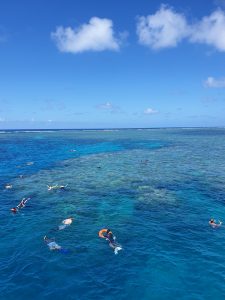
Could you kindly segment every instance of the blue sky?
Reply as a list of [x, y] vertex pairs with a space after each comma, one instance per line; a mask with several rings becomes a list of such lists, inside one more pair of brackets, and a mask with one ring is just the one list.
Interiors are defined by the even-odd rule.
[[199, 126], [225, 126], [225, 0], [188, 1], [168, 1], [162, 2], [154, 0], [114, 1], [89, 0], [21, 1], [1, 0], [0, 5], [0, 128], [85, 128]]

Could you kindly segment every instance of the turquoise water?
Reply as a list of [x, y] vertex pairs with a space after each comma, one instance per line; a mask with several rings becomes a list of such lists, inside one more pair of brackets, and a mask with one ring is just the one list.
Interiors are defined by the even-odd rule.
[[[216, 230], [209, 227], [208, 220], [212, 217], [225, 221], [225, 129], [187, 129], [169, 129], [85, 131], [20, 132], [12, 131], [0, 133], [1, 169], [0, 184], [1, 245], [0, 250], [0, 299], [6, 299], [132, 299], [221, 299], [225, 299], [225, 226]], [[116, 256], [106, 242], [98, 237], [98, 230], [108, 227], [112, 230], [124, 248]], [[44, 235], [55, 238], [56, 242], [69, 251], [64, 253], [49, 250], [43, 239]], [[26, 207], [17, 214], [10, 213], [10, 208], [16, 206], [23, 197], [32, 197]], [[56, 230], [61, 221], [70, 215], [75, 217], [74, 223], [63, 231]], [[47, 191], [47, 184], [68, 184], [66, 191]], [[5, 183], [13, 184], [13, 189], [5, 189]]]

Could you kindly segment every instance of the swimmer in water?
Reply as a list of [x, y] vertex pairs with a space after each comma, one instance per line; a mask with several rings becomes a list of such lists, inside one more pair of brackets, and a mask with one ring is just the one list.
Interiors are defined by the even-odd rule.
[[220, 220], [219, 223], [218, 222], [217, 224], [215, 219], [210, 219], [209, 224], [212, 228], [217, 228], [221, 226], [222, 224], [222, 223]]
[[73, 217], [70, 217], [62, 221], [62, 225], [59, 225], [58, 229], [61, 230], [62, 230], [71, 225], [74, 219]]
[[112, 249], [113, 248], [115, 254], [117, 255], [118, 253], [118, 251], [122, 250], [122, 246], [116, 242], [116, 237], [115, 237], [110, 229], [107, 229], [107, 230], [103, 232], [103, 237], [107, 240], [109, 241], [109, 245]]
[[17, 213], [19, 210], [20, 209], [25, 207], [27, 201], [31, 199], [32, 198], [23, 198], [19, 204], [17, 206], [10, 209], [13, 213]]
[[31, 199], [29, 198], [23, 198], [17, 207], [18, 209], [23, 208], [24, 208], [27, 201]]
[[59, 185], [58, 184], [51, 186], [47, 185], [49, 192], [51, 190], [55, 190], [60, 189], [61, 190], [65, 190], [65, 189], [68, 185], [63, 186], [65, 185]]
[[111, 243], [114, 242], [115, 238], [111, 230], [109, 229], [107, 229], [106, 233], [103, 234], [106, 239]]
[[12, 185], [10, 184], [6, 184], [5, 187], [7, 189], [12, 189]]
[[48, 246], [50, 250], [60, 250], [63, 248], [60, 246], [56, 243], [54, 238], [49, 238], [46, 236], [44, 236], [44, 240]]

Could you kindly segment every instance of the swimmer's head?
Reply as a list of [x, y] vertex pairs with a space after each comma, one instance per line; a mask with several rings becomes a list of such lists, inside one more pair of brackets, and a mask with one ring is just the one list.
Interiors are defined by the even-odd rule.
[[210, 219], [210, 223], [214, 223], [214, 219]]
[[17, 208], [14, 207], [14, 208], [9, 209], [13, 212], [17, 212]]
[[111, 232], [110, 228], [109, 230], [108, 228], [106, 234], [107, 232], [107, 234]]

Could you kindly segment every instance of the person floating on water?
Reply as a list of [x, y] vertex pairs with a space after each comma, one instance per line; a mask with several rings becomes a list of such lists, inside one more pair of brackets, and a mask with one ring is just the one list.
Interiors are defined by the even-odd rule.
[[216, 220], [212, 218], [211, 220], [210, 218], [209, 225], [213, 228], [217, 228], [221, 226], [222, 224], [223, 223], [219, 220], [217, 224], [216, 221]]
[[48, 246], [50, 250], [56, 250], [63, 254], [68, 254], [72, 252], [68, 249], [66, 249], [62, 247], [55, 242], [55, 238], [49, 238], [46, 236], [44, 236], [44, 240], [47, 245]]
[[6, 184], [5, 187], [7, 189], [12, 189], [12, 184]]
[[47, 245], [48, 246], [50, 250], [61, 250], [62, 248], [61, 246], [56, 243], [54, 238], [49, 238], [46, 236], [44, 236], [44, 240]]
[[23, 198], [19, 204], [15, 207], [11, 208], [10, 210], [14, 213], [18, 212], [19, 210], [20, 209], [25, 207], [27, 201], [31, 199], [32, 198]]
[[99, 236], [100, 238], [104, 238], [109, 241], [109, 246], [114, 249], [114, 253], [117, 254], [118, 254], [118, 251], [122, 250], [122, 246], [116, 242], [116, 237], [115, 237], [110, 229], [103, 229], [99, 231]]
[[65, 190], [65, 189], [68, 185], [68, 184], [64, 186], [65, 185], [61, 185], [55, 184], [57, 185], [53, 185], [51, 186], [47, 185], [49, 192], [51, 190], [55, 190], [60, 189], [61, 190]]
[[60, 230], [62, 230], [71, 225], [74, 219], [73, 217], [70, 217], [62, 221], [62, 225], [59, 225], [58, 228]]
[[23, 208], [24, 208], [27, 201], [31, 199], [29, 198], [23, 198], [17, 207], [18, 209]]

